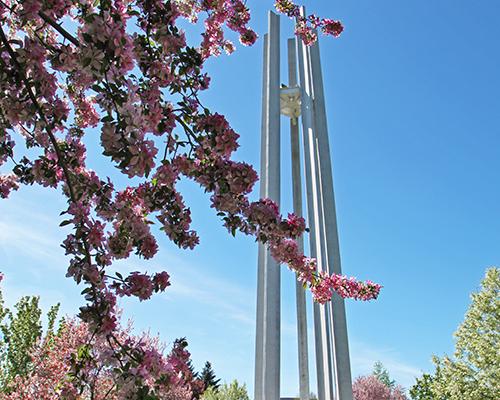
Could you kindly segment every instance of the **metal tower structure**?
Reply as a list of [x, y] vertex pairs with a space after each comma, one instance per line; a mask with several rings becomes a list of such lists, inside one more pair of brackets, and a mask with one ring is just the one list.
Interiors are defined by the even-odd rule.
[[[288, 39], [288, 86], [280, 86], [280, 23], [278, 15], [269, 11], [268, 32], [264, 37], [264, 52], [260, 188], [260, 195], [280, 202], [280, 116], [284, 115], [290, 118], [293, 207], [297, 215], [302, 216], [302, 178], [299, 130], [299, 118], [302, 126], [302, 145], [304, 165], [305, 189], [307, 201], [307, 223], [310, 229], [309, 239], [310, 255], [318, 260], [318, 270], [340, 274], [341, 268], [332, 173], [319, 45], [306, 46], [301, 40]], [[280, 400], [280, 267], [264, 246], [260, 243], [258, 257], [255, 383], [255, 400]], [[352, 400], [352, 385], [346, 320], [344, 300], [335, 293], [331, 302], [325, 305], [314, 304], [313, 312], [315, 355], [317, 378], [318, 400]], [[309, 374], [306, 303], [305, 292], [298, 281], [296, 287], [300, 400], [309, 400]], [[304, 246], [302, 238], [298, 244], [301, 250]]]

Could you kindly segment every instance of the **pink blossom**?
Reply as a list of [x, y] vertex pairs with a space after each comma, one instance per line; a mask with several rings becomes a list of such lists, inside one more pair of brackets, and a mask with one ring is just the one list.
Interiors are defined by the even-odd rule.
[[306, 227], [305, 221], [303, 217], [300, 217], [294, 214], [289, 213], [288, 215], [288, 219], [286, 221], [287, 226], [286, 228], [287, 230], [288, 228], [290, 237], [296, 237], [300, 235], [305, 231]]
[[336, 37], [341, 36], [339, 35], [343, 32], [344, 28], [340, 21], [333, 20], [329, 19], [325, 19], [324, 18], [323, 23], [322, 31], [326, 34], [332, 35]]
[[142, 242], [140, 246], [140, 253], [145, 257], [143, 258], [149, 259], [151, 258], [157, 253], [158, 249], [158, 245], [155, 238], [150, 234], [146, 234], [144, 238], [143, 237]]
[[296, 20], [295, 32], [303, 41], [307, 46], [313, 43], [317, 40], [316, 28], [321, 28], [321, 30], [324, 34], [336, 37], [340, 36], [344, 28], [340, 21], [332, 20], [333, 19], [320, 18], [313, 14], [306, 17], [300, 15], [300, 7], [290, 0], [276, 0], [275, 6], [278, 11]]
[[76, 121], [77, 125], [81, 128], [94, 127], [99, 123], [99, 116], [97, 113], [93, 104], [95, 101], [94, 99], [86, 98], [82, 94], [71, 97], [77, 112], [77, 116]]
[[108, 315], [103, 318], [99, 328], [100, 332], [104, 335], [108, 335], [116, 330], [117, 324], [116, 317], [112, 315]]
[[138, 272], [132, 272], [127, 279], [129, 287], [128, 286], [127, 294], [132, 295], [137, 297], [141, 300], [145, 300], [151, 297], [154, 288], [150, 278], [146, 274], [142, 274]]
[[240, 41], [243, 45], [248, 46], [250, 46], [254, 44], [257, 39], [257, 35], [253, 30], [249, 29], [246, 29], [240, 36]]
[[158, 291], [164, 291], [170, 284], [169, 280], [170, 278], [169, 274], [167, 272], [163, 271], [164, 272], [157, 273], [153, 278], [153, 282]]
[[22, 10], [23, 16], [27, 19], [38, 19], [38, 13], [41, 9], [41, 5], [40, 1], [36, 0], [24, 0], [22, 4]]
[[95, 248], [101, 247], [104, 240], [104, 229], [105, 225], [100, 221], [94, 221], [96, 222], [92, 223], [88, 233], [87, 238], [90, 244]]
[[153, 141], [149, 141], [138, 142], [128, 146], [128, 150], [131, 156], [130, 160], [126, 168], [124, 169], [129, 177], [138, 176], [143, 176], [148, 174], [150, 170], [155, 166], [154, 157], [158, 151]]
[[7, 198], [13, 190], [18, 190], [19, 186], [18, 182], [18, 178], [14, 175], [12, 174], [8, 174], [10, 175], [0, 175], [0, 198]]

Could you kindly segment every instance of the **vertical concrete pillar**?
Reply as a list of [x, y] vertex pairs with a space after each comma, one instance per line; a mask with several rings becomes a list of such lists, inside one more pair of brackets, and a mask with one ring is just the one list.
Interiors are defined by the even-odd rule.
[[[308, 355], [307, 318], [305, 290], [297, 279], [296, 284], [297, 335], [298, 339], [298, 355], [299, 377], [300, 400], [309, 400], [310, 396]], [[299, 129], [298, 120], [295, 118], [290, 118], [291, 155], [292, 182], [293, 198], [293, 211], [298, 216], [302, 216], [303, 205], [302, 204], [302, 190], [301, 167], [300, 150]], [[288, 39], [288, 65], [289, 87], [296, 87], [298, 83], [297, 80], [297, 66], [296, 39]], [[303, 236], [297, 240], [299, 249], [302, 253], [304, 250]]]
[[[301, 109], [302, 117], [305, 173], [308, 214], [308, 220], [310, 231], [309, 239], [311, 256], [316, 258], [318, 262], [318, 270], [323, 270], [326, 254], [322, 242], [322, 211], [321, 207], [319, 173], [317, 162], [313, 104], [308, 49], [301, 41], [297, 41], [301, 95]], [[327, 315], [324, 307], [315, 303], [313, 312], [314, 322], [316, 367], [318, 387], [318, 400], [333, 400], [332, 385], [332, 374], [329, 348]]]
[[[263, 319], [264, 317], [264, 274], [267, 250], [264, 244], [258, 243], [258, 266], [257, 289], [256, 326], [255, 372], [254, 391], [254, 400], [263, 399], [262, 386], [263, 379], [264, 343]], [[267, 77], [268, 55], [268, 35], [265, 33], [263, 43], [263, 77], [262, 100], [261, 148], [260, 179], [260, 198], [268, 197], [267, 160], [268, 135], [266, 127], [267, 125], [267, 97]]]
[[[333, 178], [327, 123], [322, 74], [320, 60], [319, 45], [317, 41], [310, 49], [311, 73], [313, 88], [314, 120], [316, 131], [319, 169], [321, 176], [321, 186], [326, 248], [327, 248], [327, 272], [341, 274], [341, 265], [338, 234], [334, 193]], [[338, 400], [352, 400], [352, 383], [346, 317], [344, 300], [335, 293], [329, 308], [330, 325], [333, 335], [332, 359], [335, 365], [335, 388]]]
[[[279, 266], [266, 249], [259, 250], [258, 295], [263, 297], [257, 305], [256, 363], [255, 400], [279, 400], [280, 396], [280, 271]], [[279, 203], [280, 199], [280, 100], [279, 96], [280, 82], [279, 15], [269, 12], [269, 33], [266, 41], [267, 53], [265, 65], [264, 91], [263, 128], [262, 136], [264, 153], [261, 163], [261, 195], [268, 197]]]

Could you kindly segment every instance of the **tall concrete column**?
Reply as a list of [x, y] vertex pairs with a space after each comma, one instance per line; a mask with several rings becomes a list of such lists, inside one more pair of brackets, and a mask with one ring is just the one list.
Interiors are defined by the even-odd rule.
[[[315, 134], [313, 101], [312, 94], [313, 90], [311, 81], [308, 48], [301, 41], [297, 41], [301, 95], [301, 102], [304, 150], [304, 157], [308, 214], [308, 222], [310, 230], [309, 240], [311, 256], [317, 259], [318, 265], [318, 270], [323, 270], [326, 257], [325, 249], [322, 245], [322, 214], [319, 172], [317, 163]], [[313, 312], [314, 324], [316, 365], [318, 393], [318, 400], [332, 400], [333, 375], [331, 367], [329, 333], [327, 315], [324, 307], [315, 303]]]
[[[341, 274], [341, 265], [333, 183], [333, 177], [328, 134], [322, 74], [320, 60], [319, 45], [317, 41], [310, 49], [311, 74], [313, 87], [314, 119], [318, 153], [317, 157], [321, 181], [322, 204], [325, 234], [324, 239], [327, 251], [327, 272]], [[353, 400], [352, 383], [346, 317], [344, 300], [338, 295], [334, 293], [331, 303], [328, 308], [331, 331], [333, 332], [333, 345], [331, 358], [334, 362], [336, 398], [340, 400]]]
[[[279, 266], [266, 249], [262, 248], [259, 252], [258, 285], [258, 296], [262, 298], [257, 303], [256, 361], [255, 382], [255, 400], [280, 400], [280, 271]], [[269, 31], [265, 44], [266, 48], [265, 53], [264, 95], [262, 143], [263, 153], [261, 164], [261, 195], [272, 199], [279, 203], [280, 199], [280, 58], [279, 31], [279, 15], [269, 12]]]
[[[256, 328], [255, 376], [254, 389], [254, 399], [263, 399], [262, 387], [263, 377], [264, 347], [264, 333], [263, 329], [264, 311], [264, 274], [267, 251], [265, 245], [259, 242], [258, 247], [258, 268], [257, 291]], [[262, 101], [261, 147], [260, 182], [260, 197], [264, 198], [268, 196], [267, 173], [267, 154], [268, 138], [266, 126], [267, 126], [267, 101], [266, 97], [267, 93], [267, 78], [268, 54], [268, 35], [265, 33], [263, 43], [263, 78]]]
[[[310, 400], [310, 395], [308, 353], [307, 316], [305, 290], [300, 282], [296, 279], [296, 299], [297, 321], [298, 353], [299, 378], [300, 400]], [[302, 204], [302, 187], [301, 170], [300, 147], [298, 118], [290, 118], [291, 159], [293, 202], [293, 210], [295, 215], [302, 216], [303, 205]], [[289, 88], [297, 87], [297, 66], [296, 39], [288, 39], [288, 64]], [[297, 240], [299, 250], [303, 253], [304, 249], [303, 236]]]

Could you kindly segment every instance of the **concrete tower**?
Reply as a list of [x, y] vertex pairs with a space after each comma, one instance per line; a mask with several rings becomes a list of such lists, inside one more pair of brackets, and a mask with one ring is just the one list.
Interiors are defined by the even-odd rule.
[[[307, 224], [310, 229], [309, 239], [310, 255], [318, 260], [318, 270], [340, 274], [341, 268], [332, 173], [319, 47], [318, 42], [309, 47], [295, 39], [288, 39], [288, 87], [280, 87], [280, 33], [279, 16], [269, 11], [269, 29], [264, 38], [264, 53], [260, 188], [260, 195], [280, 202], [280, 115], [290, 117], [291, 162], [292, 174], [293, 208], [297, 215], [303, 215], [302, 192], [302, 174], [305, 178], [305, 189], [307, 201]], [[264, 246], [259, 244], [258, 269], [255, 381], [255, 400], [280, 400], [280, 268]], [[318, 395], [319, 400], [352, 400], [352, 386], [344, 299], [335, 294], [327, 305], [314, 304], [313, 312], [315, 353]], [[309, 374], [306, 302], [304, 288], [297, 282], [296, 288], [299, 378], [300, 400], [309, 400]], [[304, 165], [303, 172], [301, 166], [301, 150], [299, 132], [299, 118], [302, 128], [302, 146]], [[298, 243], [300, 249], [304, 249], [303, 238]]]

